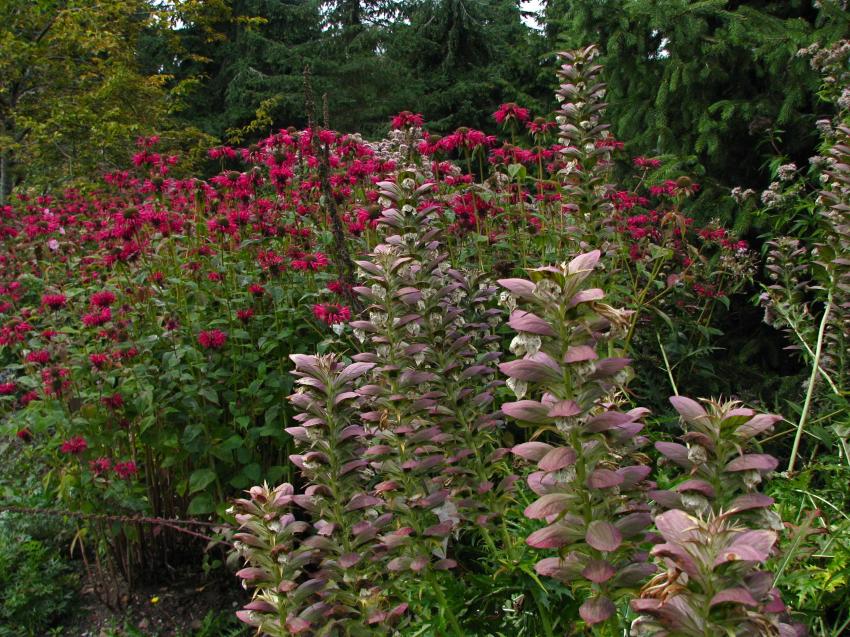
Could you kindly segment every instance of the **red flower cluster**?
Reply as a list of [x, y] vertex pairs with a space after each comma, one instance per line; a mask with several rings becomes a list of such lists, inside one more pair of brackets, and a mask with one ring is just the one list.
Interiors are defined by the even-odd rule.
[[661, 166], [661, 161], [657, 159], [649, 158], [641, 156], [633, 158], [633, 163], [636, 167], [645, 168], [657, 168]]
[[327, 266], [329, 262], [327, 256], [320, 252], [314, 253], [303, 253], [292, 260], [291, 266], [294, 270], [305, 271], [317, 271]]
[[114, 394], [101, 398], [101, 402], [108, 408], [112, 410], [116, 410], [121, 408], [124, 404], [123, 397], [119, 392]]
[[89, 461], [89, 466], [91, 470], [94, 475], [99, 476], [107, 472], [111, 469], [112, 465], [110, 459], [106, 457], [101, 457], [94, 460]]
[[63, 453], [73, 455], [78, 455], [84, 452], [88, 447], [87, 441], [82, 436], [76, 436], [63, 442], [59, 450]]
[[48, 363], [50, 359], [50, 353], [46, 350], [36, 350], [28, 353], [26, 357], [26, 361], [31, 363], [44, 364]]
[[556, 128], [557, 124], [555, 121], [548, 121], [544, 118], [540, 117], [536, 117], [535, 119], [526, 123], [526, 128], [533, 134], [537, 135], [546, 133]]
[[116, 298], [115, 293], [105, 290], [94, 293], [90, 298], [90, 304], [94, 307], [106, 308], [110, 306], [115, 302]]
[[451, 134], [441, 139], [434, 147], [433, 151], [440, 150], [449, 152], [458, 149], [470, 151], [483, 146], [492, 146], [496, 141], [495, 136], [488, 136], [483, 132], [465, 127], [461, 127]]
[[510, 120], [514, 120], [520, 122], [525, 122], [529, 120], [529, 109], [519, 106], [515, 103], [511, 102], [509, 103], [501, 104], [496, 112], [492, 114], [497, 123], [501, 125]]
[[414, 127], [422, 127], [424, 123], [423, 115], [419, 114], [415, 114], [409, 111], [402, 111], [392, 118], [391, 125], [392, 129], [400, 129]]
[[89, 468], [95, 476], [101, 476], [106, 474], [111, 470], [121, 479], [128, 479], [137, 474], [138, 470], [137, 465], [132, 461], [117, 462], [113, 466], [111, 458], [106, 457], [102, 457], [89, 461]]
[[324, 322], [328, 325], [347, 322], [351, 319], [351, 312], [349, 307], [335, 304], [317, 304], [313, 306], [313, 313], [316, 318]]
[[225, 345], [227, 338], [226, 333], [218, 329], [213, 329], [211, 330], [201, 331], [198, 335], [197, 339], [199, 344], [206, 349], [220, 349]]
[[108, 322], [112, 319], [111, 309], [108, 307], [104, 307], [98, 311], [93, 312], [83, 315], [82, 320], [83, 324], [87, 327], [93, 327], [100, 326]]
[[43, 306], [46, 306], [53, 310], [59, 309], [63, 307], [67, 304], [67, 297], [62, 294], [47, 294], [42, 296], [41, 301]]
[[93, 367], [100, 370], [104, 368], [108, 364], [110, 359], [108, 355], [103, 353], [94, 353], [89, 356], [89, 360]]
[[121, 462], [116, 463], [113, 468], [114, 472], [122, 479], [128, 479], [137, 473], [138, 471], [136, 464], [132, 461]]

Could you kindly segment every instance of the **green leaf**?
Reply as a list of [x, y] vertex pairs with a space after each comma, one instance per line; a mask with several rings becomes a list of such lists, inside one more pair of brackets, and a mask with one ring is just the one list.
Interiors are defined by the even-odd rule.
[[189, 482], [189, 494], [203, 490], [210, 484], [216, 480], [216, 473], [211, 469], [205, 468], [195, 470], [191, 475]]
[[519, 181], [524, 181], [527, 175], [527, 171], [524, 165], [515, 163], [507, 166], [507, 170], [510, 177]]
[[206, 398], [211, 402], [217, 405], [219, 404], [218, 396], [216, 391], [209, 387], [202, 387], [198, 393], [202, 396]]
[[212, 496], [208, 494], [201, 494], [192, 499], [186, 512], [191, 515], [198, 515], [212, 513], [215, 509], [215, 505]]
[[242, 472], [248, 479], [255, 483], [260, 481], [261, 475], [261, 466], [257, 463], [252, 463], [243, 467]]
[[220, 443], [216, 446], [216, 450], [219, 451], [229, 452], [242, 446], [243, 442], [242, 438], [238, 435], [233, 435]]

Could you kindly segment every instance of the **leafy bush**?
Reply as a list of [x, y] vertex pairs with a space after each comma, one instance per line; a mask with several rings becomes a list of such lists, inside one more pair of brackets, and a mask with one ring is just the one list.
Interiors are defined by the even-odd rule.
[[48, 529], [42, 526], [38, 537], [33, 537], [34, 529], [32, 522], [23, 521], [17, 514], [1, 513], [0, 518], [0, 635], [7, 637], [32, 636], [43, 635], [45, 630], [53, 626], [72, 609], [77, 595], [77, 576], [75, 571], [62, 556], [56, 543], [49, 540]]
[[[239, 616], [262, 634], [418, 634], [620, 634], [628, 624], [647, 634], [716, 632], [737, 625], [774, 635], [792, 630], [764, 563], [775, 556], [781, 524], [757, 488], [779, 463], [755, 439], [779, 419], [720, 399], [697, 403], [678, 394], [709, 386], [703, 374], [729, 295], [746, 288], [754, 257], [746, 244], [715, 223], [698, 228], [683, 208], [698, 187], [689, 177], [660, 180], [655, 158], [627, 158], [603, 120], [605, 90], [594, 46], [561, 55], [559, 109], [552, 118], [534, 118], [517, 104], [505, 104], [493, 115], [511, 134], [511, 144], [467, 127], [441, 138], [428, 134], [420, 114], [400, 112], [387, 139], [376, 143], [321, 128], [281, 131], [248, 148], [214, 147], [208, 156], [222, 171], [208, 180], [171, 178], [173, 159], [157, 153], [157, 139], [140, 139], [133, 170], [111, 173], [100, 191], [28, 198], [3, 209], [0, 232], [14, 249], [2, 258], [0, 357], [6, 367], [0, 390], [5, 429], [54, 468], [44, 478], [53, 496], [83, 517], [104, 512], [172, 517], [226, 515], [228, 498], [258, 482], [229, 511], [243, 528], [233, 538], [246, 565], [237, 574], [256, 595]], [[97, 526], [129, 580], [137, 567], [154, 574], [175, 548], [171, 535], [129, 523]], [[650, 443], [649, 408], [664, 410], [668, 382], [686, 429], [681, 443]], [[843, 144], [835, 146], [833, 210], [843, 214]], [[813, 376], [833, 373], [817, 364], [826, 327], [813, 350]], [[832, 255], [843, 245], [840, 225], [833, 229]]]

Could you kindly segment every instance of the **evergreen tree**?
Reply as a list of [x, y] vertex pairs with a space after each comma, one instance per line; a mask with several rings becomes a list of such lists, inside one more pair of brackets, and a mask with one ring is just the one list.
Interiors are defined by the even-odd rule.
[[[818, 38], [832, 41], [847, 31], [850, 19], [829, 0], [820, 11], [802, 0], [758, 0], [748, 2], [725, 0], [550, 0], [546, 5], [547, 36], [551, 46], [570, 48], [590, 42], [599, 42], [603, 52], [600, 62], [605, 65], [613, 130], [637, 152], [693, 156], [690, 169], [701, 177], [711, 175], [712, 185], [725, 191], [733, 185], [758, 186], [766, 182], [766, 157], [781, 149], [804, 164], [816, 144], [813, 124], [818, 112], [817, 79], [797, 52]], [[707, 195], [715, 201], [719, 193], [709, 188]]]
[[503, 101], [518, 101], [537, 109], [549, 110], [551, 68], [544, 83], [539, 82], [541, 64], [539, 57], [543, 41], [523, 23], [517, 0], [429, 0], [416, 7], [407, 23], [396, 26], [392, 53], [400, 63], [409, 67], [418, 87], [417, 102], [406, 107], [423, 112], [433, 129], [448, 130], [463, 126], [492, 129], [493, 123], [489, 114]]
[[264, 135], [275, 125], [301, 125], [305, 123], [303, 96], [303, 68], [313, 62], [315, 44], [322, 36], [318, 3], [308, 1], [265, 0], [232, 0], [224, 4], [198, 8], [172, 32], [171, 42], [165, 33], [149, 33], [143, 53], [149, 67], [164, 67], [177, 81], [198, 77], [199, 83], [187, 98], [187, 119], [217, 138], [239, 141]]

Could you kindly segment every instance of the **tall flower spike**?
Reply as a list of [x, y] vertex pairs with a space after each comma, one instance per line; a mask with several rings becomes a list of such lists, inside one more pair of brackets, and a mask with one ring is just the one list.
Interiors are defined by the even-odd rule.
[[[374, 363], [358, 362], [345, 366], [333, 355], [320, 356], [292, 355], [300, 388], [290, 399], [300, 412], [295, 418], [300, 424], [287, 430], [296, 442], [299, 453], [290, 457], [308, 484], [303, 494], [297, 494], [286, 484], [274, 498], [259, 488], [252, 503], [239, 501], [247, 531], [240, 535], [240, 551], [252, 566], [241, 571], [243, 579], [256, 589], [255, 599], [239, 617], [273, 635], [353, 634], [378, 635], [390, 632], [390, 625], [404, 614], [406, 604], [390, 607], [387, 591], [379, 584], [381, 575], [374, 563], [377, 535], [392, 519], [381, 512], [382, 501], [366, 492], [368, 462], [363, 458], [362, 427], [359, 421], [360, 394], [354, 390], [355, 383], [374, 367]], [[313, 523], [295, 523], [291, 514], [279, 512], [292, 504], [302, 507]], [[281, 632], [269, 632], [280, 627]]]
[[[372, 385], [362, 390], [371, 397], [371, 410], [363, 415], [371, 442], [366, 452], [381, 482], [374, 487], [394, 516], [399, 530], [385, 536], [390, 570], [416, 574], [426, 569], [443, 569], [455, 566], [448, 552], [449, 535], [467, 518], [486, 523], [500, 508], [495, 501], [503, 491], [494, 486], [496, 435], [500, 421], [492, 406], [498, 337], [491, 333], [499, 311], [486, 305], [493, 294], [492, 288], [451, 268], [429, 220], [434, 210], [418, 201], [431, 187], [403, 174], [396, 183], [380, 183], [385, 208], [381, 224], [390, 234], [360, 266], [366, 284], [356, 288], [367, 307], [369, 320], [351, 322], [363, 341], [363, 352], [354, 359], [377, 363]], [[481, 500], [493, 507], [480, 508]]]
[[795, 629], [779, 620], [785, 608], [773, 583], [773, 576], [759, 567], [772, 552], [782, 525], [778, 516], [770, 510], [774, 500], [757, 492], [757, 488], [767, 474], [777, 467], [777, 459], [765, 454], [748, 452], [759, 435], [771, 431], [779, 416], [757, 413], [734, 402], [695, 401], [681, 395], [669, 399], [681, 417], [685, 434], [681, 437], [685, 445], [659, 441], [655, 447], [668, 460], [687, 474], [670, 490], [650, 492], [650, 496], [662, 507], [671, 509], [655, 517], [655, 524], [664, 540], [651, 553], [666, 569], [645, 586], [639, 599], [632, 601], [632, 608], [642, 614], [632, 625], [632, 635], [640, 636], [724, 634], [733, 628], [738, 634], [795, 635]]
[[610, 216], [612, 208], [606, 196], [613, 188], [607, 181], [610, 175], [612, 151], [623, 145], [612, 138], [608, 131], [609, 126], [601, 120], [607, 105], [604, 101], [606, 85], [600, 81], [602, 66], [594, 62], [599, 53], [595, 44], [582, 49], [558, 54], [562, 63], [557, 73], [560, 83], [556, 96], [561, 105], [556, 117], [559, 128], [559, 137], [566, 166], [559, 174], [577, 222], [580, 227], [587, 227], [586, 235], [591, 236], [592, 230]]
[[585, 286], [601, 255], [596, 250], [557, 267], [543, 267], [531, 271], [531, 279], [502, 279], [498, 283], [507, 290], [507, 303], [512, 310], [509, 324], [517, 333], [510, 348], [519, 358], [499, 365], [519, 400], [501, 405], [504, 414], [536, 430], [533, 440], [513, 447], [513, 454], [537, 465], [526, 481], [538, 499], [524, 510], [527, 517], [546, 521], [546, 526], [527, 537], [527, 544], [539, 549], [556, 549], [559, 556], [546, 558], [537, 563], [536, 571], [571, 586], [583, 600], [579, 614], [589, 626], [604, 623], [615, 614], [615, 601], [655, 570], [640, 558], [638, 547], [651, 520], [643, 498], [650, 469], [644, 456], [636, 451], [647, 442], [640, 434], [645, 408], [622, 412], [612, 406], [618, 385], [626, 380], [628, 359], [602, 357], [614, 347], [613, 336], [625, 326], [626, 314], [602, 303], [603, 291]]
[[683, 444], [671, 442], [657, 442], [655, 446], [658, 452], [684, 473], [685, 477], [669, 490], [655, 490], [649, 494], [661, 507], [683, 509], [697, 516], [725, 513], [744, 516], [739, 521], [757, 514], [759, 519], [751, 520], [746, 526], [754, 527], [765, 525], [781, 531], [781, 522], [775, 514], [768, 512], [774, 500], [757, 493], [759, 485], [768, 474], [777, 468], [778, 460], [772, 456], [761, 453], [750, 453], [758, 436], [771, 431], [782, 416], [767, 414], [760, 414], [733, 401], [725, 403], [707, 400], [700, 403], [684, 396], [672, 396], [670, 401], [681, 417], [685, 433], [681, 437]]

